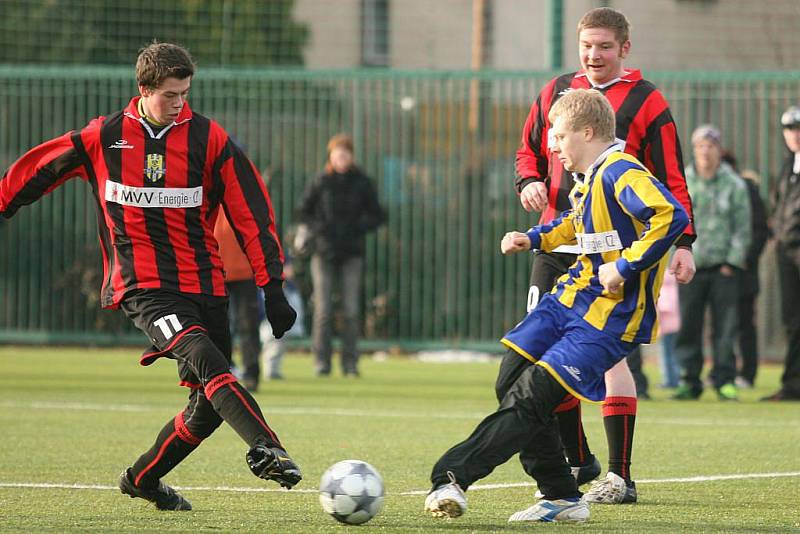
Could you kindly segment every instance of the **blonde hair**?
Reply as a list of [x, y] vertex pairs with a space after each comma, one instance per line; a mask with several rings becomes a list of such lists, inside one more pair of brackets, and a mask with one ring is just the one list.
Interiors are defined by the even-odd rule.
[[565, 95], [558, 99], [551, 109], [548, 116], [551, 123], [555, 122], [557, 117], [562, 117], [570, 131], [578, 131], [587, 127], [592, 127], [595, 137], [603, 141], [613, 141], [615, 137], [615, 115], [612, 106], [602, 93], [594, 89], [574, 89], [568, 91]]
[[342, 148], [354, 155], [354, 146], [352, 137], [344, 133], [339, 133], [330, 138], [327, 145], [327, 153], [328, 157], [326, 162], [325, 169], [326, 173], [333, 173], [333, 168], [330, 159], [332, 151], [336, 148]]
[[608, 29], [613, 31], [618, 42], [622, 45], [629, 40], [631, 26], [625, 15], [620, 12], [608, 7], [600, 7], [589, 11], [582, 17], [578, 24], [577, 29], [578, 35], [583, 30], [589, 28], [599, 28]]

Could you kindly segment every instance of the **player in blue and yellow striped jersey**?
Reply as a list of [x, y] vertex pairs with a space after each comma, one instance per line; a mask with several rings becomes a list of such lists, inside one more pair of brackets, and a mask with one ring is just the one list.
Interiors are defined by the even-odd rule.
[[529, 475], [536, 479], [543, 499], [526, 509], [511, 516], [510, 521], [585, 521], [590, 514], [563, 454], [554, 409], [570, 396], [598, 403], [605, 398], [604, 374], [639, 344], [652, 341], [657, 335], [656, 303], [666, 265], [666, 252], [690, 222], [688, 215], [671, 193], [643, 165], [614, 142], [614, 111], [606, 98], [596, 90], [577, 89], [561, 97], [550, 112], [556, 155], [567, 169], [581, 174], [570, 194], [571, 209], [552, 222], [521, 232], [509, 232], [502, 238], [501, 251], [506, 254], [537, 249], [548, 251], [562, 244], [578, 244], [582, 250], [576, 262], [531, 312], [501, 340], [512, 352], [502, 362], [496, 386], [500, 408], [480, 423], [471, 436], [445, 453], [432, 470], [433, 489], [424, 506], [432, 515], [455, 517], [467, 510], [463, 490], [518, 452]]

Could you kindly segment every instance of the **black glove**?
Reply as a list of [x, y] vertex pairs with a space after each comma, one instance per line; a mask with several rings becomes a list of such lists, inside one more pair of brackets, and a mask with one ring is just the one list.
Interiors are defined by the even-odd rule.
[[295, 322], [297, 317], [297, 313], [289, 304], [283, 292], [281, 280], [273, 279], [263, 287], [267, 319], [272, 327], [273, 335], [276, 339], [280, 339], [292, 327]]

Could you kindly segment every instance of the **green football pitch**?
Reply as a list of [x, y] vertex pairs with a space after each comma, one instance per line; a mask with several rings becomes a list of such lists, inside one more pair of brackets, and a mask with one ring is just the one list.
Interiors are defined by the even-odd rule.
[[[469, 511], [457, 520], [437, 520], [422, 513], [430, 468], [442, 452], [468, 435], [476, 423], [495, 408], [493, 385], [498, 363], [426, 364], [410, 358], [364, 359], [360, 379], [314, 378], [308, 355], [290, 355], [285, 364], [286, 381], [265, 383], [256, 396], [269, 421], [303, 471], [306, 479], [292, 492], [252, 477], [244, 461], [245, 446], [230, 428], [224, 426], [165, 479], [193, 503], [192, 512], [160, 512], [142, 500], [122, 496], [116, 487], [118, 474], [151, 444], [159, 428], [182, 408], [187, 391], [177, 385], [174, 363], [165, 359], [148, 368], [139, 367], [137, 349], [105, 350], [1, 347], [0, 362], [0, 532], [343, 532], [342, 528], [386, 532], [471, 532], [579, 530], [628, 533], [647, 532], [800, 532], [800, 403], [759, 403], [756, 399], [778, 388], [779, 367], [763, 367], [756, 390], [743, 391], [739, 403], [722, 403], [709, 391], [700, 402], [669, 402], [666, 392], [653, 388], [654, 400], [640, 402], [632, 470], [639, 492], [639, 504], [622, 506], [592, 505], [588, 524], [507, 526], [508, 515], [532, 504], [534, 489], [515, 457], [468, 491]], [[368, 461], [382, 473], [387, 488], [383, 512], [361, 528], [340, 525], [321, 510], [315, 488], [326, 467], [347, 457]], [[598, 407], [584, 405], [586, 431], [594, 452], [604, 461], [607, 449]], [[656, 368], [647, 368], [656, 384]]]

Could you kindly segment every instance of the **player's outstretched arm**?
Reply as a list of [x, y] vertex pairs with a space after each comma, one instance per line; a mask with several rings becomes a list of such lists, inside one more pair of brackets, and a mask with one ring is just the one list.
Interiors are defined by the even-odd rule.
[[80, 137], [78, 132], [69, 132], [61, 136], [43, 143], [31, 149], [14, 163], [0, 178], [0, 212], [4, 218], [11, 218], [22, 206], [31, 204], [52, 191], [71, 178], [86, 175], [84, 164], [85, 151], [79, 151], [73, 139]]
[[512, 231], [505, 234], [501, 241], [501, 250], [502, 254], [507, 255], [530, 250], [531, 248], [531, 241], [527, 234], [515, 231]]

